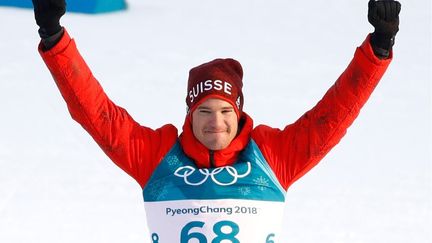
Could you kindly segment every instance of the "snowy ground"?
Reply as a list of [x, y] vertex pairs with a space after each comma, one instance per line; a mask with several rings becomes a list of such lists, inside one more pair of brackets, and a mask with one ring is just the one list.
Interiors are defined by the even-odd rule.
[[[245, 109], [254, 119], [256, 124], [264, 123], [278, 128], [294, 121], [317, 102], [348, 64], [355, 49], [372, 29], [367, 20], [367, 0], [292, 1], [224, 0], [203, 2], [198, 0], [129, 0], [129, 10], [121, 13], [94, 16], [68, 13], [62, 21], [76, 40], [81, 52], [111, 98], [126, 109], [142, 124], [155, 128], [169, 122], [181, 127], [185, 112], [186, 81], [188, 70], [194, 66], [217, 57], [234, 57], [242, 63], [245, 71]], [[284, 240], [291, 243], [383, 243], [428, 243], [432, 242], [431, 99], [431, 0], [403, 1], [400, 30], [396, 42], [394, 60], [384, 78], [343, 141], [313, 170], [293, 186], [287, 193]], [[12, 8], [0, 8], [0, 242], [11, 243], [32, 242], [90, 242], [99, 243], [122, 242], [149, 242], [140, 186], [112, 164], [80, 126], [73, 122], [47, 70], [36, 51], [38, 37], [32, 11]]]

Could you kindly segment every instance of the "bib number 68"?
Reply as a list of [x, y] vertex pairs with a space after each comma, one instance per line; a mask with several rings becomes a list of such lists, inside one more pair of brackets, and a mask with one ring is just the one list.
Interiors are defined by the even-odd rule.
[[[235, 236], [240, 232], [239, 226], [235, 223], [231, 221], [218, 221], [213, 227], [213, 232], [217, 235], [210, 243], [219, 243], [224, 240], [228, 240], [234, 243], [241, 243]], [[192, 239], [197, 239], [201, 243], [207, 243], [208, 241], [207, 237], [203, 234], [198, 232], [190, 232], [194, 228], [202, 228], [205, 223], [201, 221], [192, 221], [184, 226], [181, 232], [181, 243], [188, 243]], [[227, 233], [222, 232], [222, 228], [226, 228], [227, 227], [231, 230]]]

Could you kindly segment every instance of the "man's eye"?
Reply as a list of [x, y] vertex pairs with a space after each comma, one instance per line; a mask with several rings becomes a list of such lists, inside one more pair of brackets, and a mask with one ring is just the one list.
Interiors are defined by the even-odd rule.
[[229, 113], [233, 111], [234, 110], [229, 109], [231, 110], [223, 110], [222, 113]]
[[211, 112], [208, 110], [200, 110], [200, 113], [204, 114], [208, 114]]

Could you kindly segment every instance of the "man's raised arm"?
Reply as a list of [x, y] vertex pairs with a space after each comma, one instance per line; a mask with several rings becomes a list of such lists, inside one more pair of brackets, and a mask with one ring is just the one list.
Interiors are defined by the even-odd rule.
[[67, 105], [72, 118], [78, 122], [92, 137], [109, 157], [121, 168], [134, 178], [143, 186], [163, 156], [175, 142], [177, 138], [177, 129], [172, 125], [166, 125], [156, 130], [141, 126], [130, 116], [126, 110], [113, 103], [107, 96], [100, 84], [96, 79], [80, 54], [73, 39], [71, 39], [66, 29], [61, 27], [59, 21], [65, 12], [66, 6], [65, 0], [33, 0], [36, 22], [39, 26], [39, 33], [42, 40], [39, 46], [39, 52], [51, 73]]
[[374, 1], [369, 2], [368, 20], [375, 27], [375, 31], [367, 37], [361, 46], [357, 49], [351, 62], [346, 69], [315, 107], [308, 111], [294, 123], [281, 130], [263, 126], [257, 127], [253, 133], [254, 138], [285, 188], [288, 188], [291, 184], [310, 170], [342, 139], [348, 128], [353, 122], [377, 85], [389, 65], [392, 58], [392, 48], [395, 36], [398, 31], [400, 6], [399, 2], [391, 0]]

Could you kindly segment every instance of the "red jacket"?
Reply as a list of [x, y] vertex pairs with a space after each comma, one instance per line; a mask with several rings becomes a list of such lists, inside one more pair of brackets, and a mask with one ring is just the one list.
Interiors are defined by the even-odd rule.
[[[143, 187], [146, 183], [159, 163], [178, 139], [185, 153], [196, 162], [199, 167], [209, 167], [209, 152], [193, 135], [189, 118], [187, 117], [183, 126], [183, 132], [178, 136], [177, 128], [170, 123], [155, 130], [139, 124], [122, 108], [114, 104], [107, 96], [79, 53], [74, 42], [65, 29], [65, 34], [57, 45], [48, 51], [43, 51], [39, 45], [39, 52], [52, 74], [74, 120], [81, 124], [110, 158], [115, 163], [132, 177]], [[216, 152], [214, 156], [217, 166], [229, 165], [234, 162], [239, 152], [245, 148], [251, 138], [255, 141], [272, 169], [285, 189], [311, 169], [338, 143], [354, 120], [381, 78], [392, 59], [380, 60], [374, 55], [368, 37], [356, 51], [353, 59], [347, 68], [314, 108], [307, 112], [296, 121], [281, 130], [262, 125], [253, 128], [253, 121], [245, 112], [241, 119], [241, 132], [227, 148]]]

